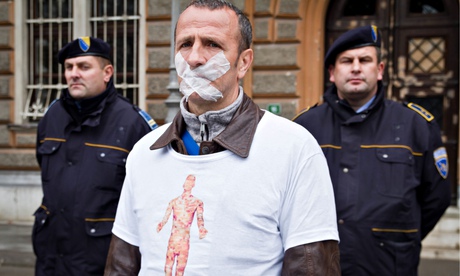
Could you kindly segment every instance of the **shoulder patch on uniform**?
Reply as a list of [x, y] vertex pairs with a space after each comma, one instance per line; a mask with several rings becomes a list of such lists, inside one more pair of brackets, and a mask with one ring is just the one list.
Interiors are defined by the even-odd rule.
[[316, 105], [306, 107], [306, 108], [301, 111], [301, 112], [291, 119], [291, 121], [294, 121], [303, 114], [310, 110], [311, 109], [317, 106], [319, 104], [314, 104]]
[[137, 107], [135, 107], [137, 110], [139, 114], [147, 123], [150, 126], [151, 130], [158, 128], [158, 125], [152, 117], [146, 112]]
[[445, 147], [440, 147], [433, 152], [433, 155], [436, 167], [441, 176], [445, 179], [447, 178], [448, 174], [448, 163], [447, 152]]
[[423, 118], [429, 122], [431, 122], [434, 118], [434, 116], [428, 111], [422, 107], [414, 103], [409, 103], [408, 102], [407, 107], [413, 110], [423, 117]]

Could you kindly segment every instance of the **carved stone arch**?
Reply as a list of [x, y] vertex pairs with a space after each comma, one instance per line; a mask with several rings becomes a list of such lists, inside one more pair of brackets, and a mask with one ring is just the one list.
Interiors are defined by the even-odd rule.
[[303, 80], [299, 86], [300, 95], [299, 104], [299, 108], [300, 110], [306, 107], [322, 102], [322, 97], [324, 89], [323, 81], [326, 76], [323, 74], [325, 49], [324, 45], [325, 29], [325, 18], [330, 0], [319, 1], [313, 0], [306, 0], [305, 9], [302, 13], [304, 18], [303, 23], [304, 32], [303, 33], [301, 49], [301, 64]]

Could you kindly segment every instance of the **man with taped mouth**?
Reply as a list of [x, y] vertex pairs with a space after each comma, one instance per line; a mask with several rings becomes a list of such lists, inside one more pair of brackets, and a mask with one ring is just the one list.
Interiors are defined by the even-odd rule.
[[[178, 113], [172, 123], [162, 126], [139, 141], [128, 157], [126, 178], [113, 230], [113, 235], [105, 275], [340, 275], [338, 239], [333, 192], [325, 158], [318, 144], [304, 128], [288, 120], [260, 109], [244, 92], [239, 83], [250, 67], [253, 59], [251, 46], [252, 34], [250, 22], [241, 11], [226, 1], [195, 0], [180, 15], [175, 32], [175, 62], [180, 81], [180, 90], [184, 95]], [[194, 182], [193, 194], [184, 192], [184, 179], [192, 174]], [[171, 213], [185, 218], [163, 219]], [[187, 221], [187, 225], [177, 225], [181, 221]], [[200, 204], [191, 204], [197, 197]], [[161, 220], [161, 232], [157, 227]]]

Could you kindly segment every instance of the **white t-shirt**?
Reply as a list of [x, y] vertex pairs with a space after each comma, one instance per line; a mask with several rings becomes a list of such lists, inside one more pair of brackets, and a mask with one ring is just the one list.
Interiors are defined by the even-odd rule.
[[[284, 253], [289, 248], [304, 244], [325, 240], [339, 240], [337, 230], [334, 197], [326, 160], [315, 139], [303, 127], [266, 111], [257, 128], [248, 158], [242, 158], [227, 150], [209, 155], [190, 156], [177, 153], [170, 146], [157, 150], [148, 149], [166, 129], [168, 125], [163, 126], [143, 137], [135, 146], [128, 157], [127, 172], [113, 230], [114, 234], [128, 243], [139, 247], [142, 255], [140, 275], [164, 275], [167, 259], [174, 260], [173, 273], [177, 267], [185, 268], [185, 275], [280, 275]], [[195, 182], [193, 186], [185, 185], [188, 175], [194, 176]], [[157, 225], [164, 220], [167, 224], [157, 233]], [[200, 239], [199, 226], [206, 229], [205, 236]], [[172, 213], [167, 216], [168, 205]], [[184, 194], [185, 186], [190, 193]]]

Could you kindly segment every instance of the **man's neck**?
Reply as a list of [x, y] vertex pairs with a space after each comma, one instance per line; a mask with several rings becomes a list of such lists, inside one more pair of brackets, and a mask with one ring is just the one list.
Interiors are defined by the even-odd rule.
[[356, 100], [352, 98], [347, 98], [343, 97], [343, 95], [338, 94], [339, 99], [347, 102], [350, 107], [357, 113], [363, 110], [363, 108], [365, 108], [369, 106], [372, 102], [376, 95], [376, 90], [375, 92], [368, 95], [364, 98], [356, 99]]
[[194, 115], [199, 116], [207, 112], [212, 111], [218, 111], [224, 109], [232, 104], [237, 99], [239, 94], [239, 90], [237, 90], [236, 93], [231, 94], [224, 97], [220, 99], [215, 102], [202, 99], [197, 93], [193, 93], [193, 94], [189, 96], [187, 103], [187, 110], [191, 113], [196, 114]]
[[[196, 142], [200, 143], [204, 141], [210, 141], [224, 130], [225, 128], [230, 122], [234, 114], [240, 105], [242, 101], [243, 97], [243, 93], [242, 89], [241, 89], [237, 98], [229, 105], [219, 110], [215, 110], [207, 111], [197, 116], [188, 109], [184, 97], [182, 100], [180, 106], [182, 115], [186, 124], [187, 130]], [[206, 132], [202, 138], [202, 133], [201, 133], [204, 128]]]

